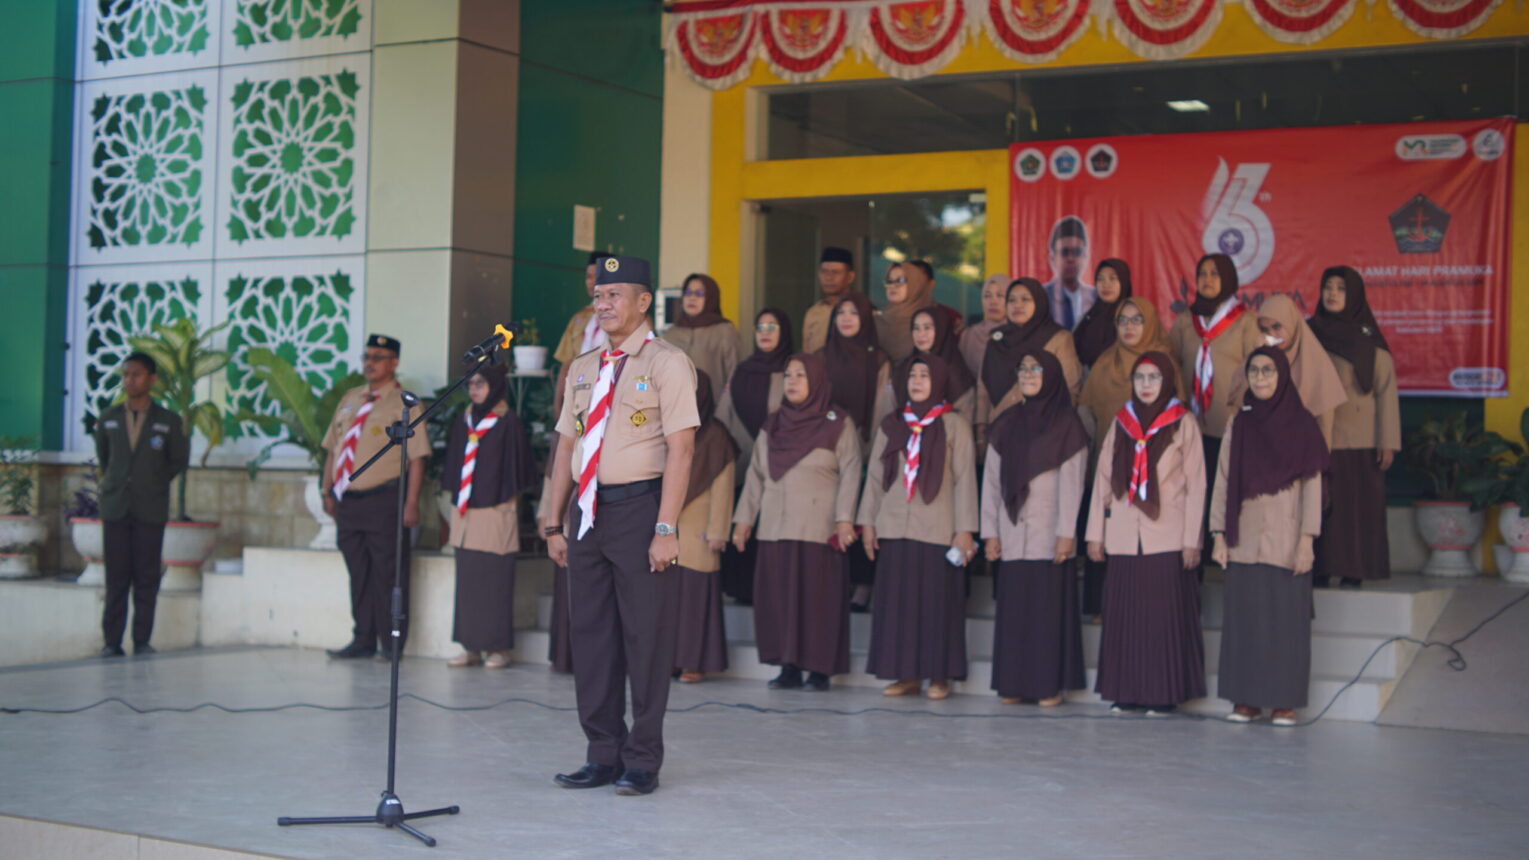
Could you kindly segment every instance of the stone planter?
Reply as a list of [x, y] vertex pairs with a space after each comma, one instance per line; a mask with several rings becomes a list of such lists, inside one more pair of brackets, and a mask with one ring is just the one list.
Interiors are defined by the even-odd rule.
[[1419, 501], [1414, 503], [1416, 522], [1420, 536], [1432, 553], [1421, 571], [1424, 575], [1446, 577], [1474, 577], [1478, 573], [1468, 554], [1483, 534], [1485, 524], [1484, 511], [1471, 511], [1467, 502]]
[[35, 546], [46, 539], [47, 532], [45, 523], [38, 517], [19, 515], [0, 515], [0, 551], [0, 574], [1, 579], [20, 579], [38, 576], [35, 553]]
[[199, 591], [201, 587], [201, 568], [216, 546], [218, 538], [218, 522], [167, 522], [163, 543], [163, 561], [166, 566], [166, 572], [161, 583], [161, 591]]
[[104, 586], [104, 534], [102, 521], [94, 518], [70, 517], [69, 522], [72, 542], [77, 552], [87, 563], [85, 569], [76, 580], [77, 585], [97, 587]]
[[1507, 581], [1522, 584], [1529, 584], [1529, 518], [1525, 518], [1517, 505], [1505, 504], [1499, 509], [1498, 526], [1504, 542], [1512, 550], [1513, 562], [1510, 566], [1499, 565], [1500, 575]]
[[319, 532], [309, 544], [308, 548], [318, 550], [337, 550], [337, 535], [335, 519], [325, 512], [320, 484], [320, 476], [310, 475], [304, 479], [304, 503], [309, 513], [319, 523]]
[[548, 348], [544, 346], [512, 346], [515, 371], [519, 373], [535, 372], [545, 370]]

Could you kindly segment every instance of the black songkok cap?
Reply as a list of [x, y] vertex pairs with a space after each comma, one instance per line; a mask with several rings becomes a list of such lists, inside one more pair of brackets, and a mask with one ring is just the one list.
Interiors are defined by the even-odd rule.
[[634, 284], [651, 290], [650, 267], [646, 259], [624, 256], [604, 256], [597, 266], [596, 285], [617, 284]]
[[381, 334], [370, 334], [367, 340], [366, 346], [388, 350], [394, 353], [395, 357], [401, 355], [401, 343], [397, 339]]
[[853, 257], [850, 251], [843, 248], [830, 246], [823, 249], [820, 259], [820, 263], [827, 263], [831, 262], [842, 263], [851, 268], [854, 266]]

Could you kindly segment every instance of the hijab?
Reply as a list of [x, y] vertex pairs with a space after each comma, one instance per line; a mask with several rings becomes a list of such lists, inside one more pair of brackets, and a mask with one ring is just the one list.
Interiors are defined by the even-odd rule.
[[[1158, 397], [1151, 404], [1137, 397], [1133, 384], [1129, 400], [1142, 431], [1146, 432], [1177, 396], [1178, 376], [1176, 367], [1166, 352], [1152, 351], [1139, 355], [1130, 371], [1133, 377], [1138, 367], [1149, 364], [1157, 368], [1164, 378]], [[1159, 482], [1157, 468], [1161, 456], [1175, 437], [1181, 418], [1148, 437], [1146, 446], [1147, 464], [1146, 499], [1134, 498], [1129, 501], [1136, 505], [1149, 520], [1157, 520], [1160, 512]], [[1111, 492], [1117, 500], [1127, 496], [1131, 483], [1135, 457], [1135, 440], [1117, 427], [1112, 455]]]
[[[1291, 367], [1290, 372], [1292, 380], [1299, 391], [1301, 400], [1313, 415], [1321, 415], [1331, 411], [1347, 401], [1347, 393], [1329, 357], [1307, 325], [1295, 303], [1288, 295], [1276, 294], [1266, 298], [1256, 314], [1281, 322], [1287, 333], [1288, 343], [1282, 346]], [[1246, 378], [1244, 373], [1237, 381], [1246, 384]]]
[[[825, 345], [821, 352], [826, 360], [833, 403], [845, 410], [854, 421], [862, 439], [868, 439], [880, 368], [886, 361], [886, 355], [878, 346], [877, 323], [869, 298], [862, 293], [852, 291], [834, 304]], [[840, 334], [837, 322], [838, 310], [846, 304], [852, 304], [860, 315], [860, 330], [852, 339]]]
[[932, 320], [935, 331], [935, 341], [928, 354], [915, 349], [910, 355], [894, 365], [891, 375], [895, 403], [899, 405], [907, 401], [907, 378], [913, 363], [932, 356], [940, 358], [945, 366], [947, 377], [946, 399], [953, 403], [974, 386], [974, 381], [961, 355], [958, 340], [954, 333], [954, 321], [941, 307], [932, 305], [917, 310], [909, 320], [910, 340], [913, 325], [921, 314], [927, 316]]
[[844, 425], [843, 415], [832, 409], [832, 388], [825, 356], [820, 352], [810, 354], [800, 353], [791, 355], [789, 361], [799, 361], [805, 370], [809, 389], [807, 398], [801, 404], [793, 404], [783, 395], [780, 408], [765, 419], [762, 428], [768, 435], [769, 478], [778, 482], [794, 466], [815, 449], [822, 448], [833, 451], [836, 447]]
[[[903, 399], [880, 423], [887, 440], [881, 459], [885, 491], [900, 483], [902, 469], [899, 461], [913, 432], [904, 417], [904, 406], [921, 420], [936, 406], [948, 402], [949, 367], [946, 361], [934, 354], [917, 354], [909, 360], [908, 371], [915, 363], [928, 367], [931, 384], [929, 396], [916, 404], [907, 400], [905, 390]], [[915, 480], [925, 504], [932, 503], [939, 492], [943, 481], [946, 455], [946, 434], [943, 420], [937, 419], [921, 431], [918, 473]]]
[[[1152, 302], [1144, 296], [1119, 301], [1111, 323], [1135, 309], [1143, 318], [1143, 337], [1134, 348], [1117, 339], [1096, 360], [1084, 382], [1079, 403], [1088, 408], [1095, 417], [1100, 439], [1108, 429], [1107, 421], [1133, 396], [1132, 376], [1138, 359], [1148, 352], [1161, 352], [1172, 356], [1172, 349]], [[1175, 362], [1173, 372], [1176, 389], [1179, 372]]]
[[[880, 324], [886, 333], [885, 342], [880, 344], [890, 355], [906, 355], [912, 352], [911, 335], [911, 319], [917, 311], [934, 304], [933, 293], [935, 285], [933, 278], [928, 276], [928, 283], [918, 289], [914, 289], [911, 278], [906, 285], [904, 301], [890, 304], [881, 311]], [[901, 270], [906, 278], [911, 271], [918, 269], [920, 275], [926, 274], [914, 261], [906, 261], [892, 267]]]
[[734, 410], [751, 438], [756, 437], [769, 409], [768, 399], [771, 376], [783, 372], [794, 349], [794, 340], [790, 318], [778, 308], [765, 308], [755, 316], [755, 326], [767, 314], [773, 317], [779, 326], [779, 337], [776, 347], [767, 353], [756, 348], [750, 356], [738, 364], [728, 386]]
[[1042, 387], [1036, 395], [1025, 398], [999, 416], [989, 430], [990, 443], [1001, 458], [1000, 493], [1011, 521], [1017, 523], [1019, 513], [1028, 497], [1029, 485], [1034, 478], [1059, 467], [1080, 450], [1088, 447], [1089, 439], [1073, 404], [1060, 361], [1049, 351], [1036, 349], [1022, 353], [1015, 362], [1016, 368], [1026, 355], [1034, 358], [1042, 367]]
[[1113, 302], [1096, 301], [1085, 314], [1072, 333], [1081, 364], [1091, 367], [1103, 352], [1116, 340], [1115, 318], [1117, 309], [1134, 295], [1129, 265], [1119, 258], [1107, 258], [1099, 263], [1095, 271], [1095, 282], [1097, 290], [1098, 273], [1107, 267], [1114, 272], [1120, 283], [1120, 294]]
[[694, 451], [688, 485], [683, 505], [687, 505], [708, 491], [716, 479], [728, 465], [736, 461], [739, 451], [729, 432], [715, 417], [716, 404], [709, 375], [697, 368], [696, 398], [700, 423], [695, 437]]
[[1023, 326], [1007, 321], [992, 333], [983, 362], [981, 377], [992, 403], [997, 404], [1015, 383], [1015, 371], [1023, 355], [1036, 355], [1059, 332], [1065, 331], [1052, 317], [1049, 296], [1043, 286], [1035, 279], [1021, 277], [1012, 282], [1005, 296], [1010, 295], [1017, 289], [1028, 290], [1036, 307], [1032, 316]]
[[1197, 280], [1199, 270], [1206, 260], [1212, 261], [1220, 276], [1220, 293], [1214, 298], [1208, 299], [1196, 292], [1194, 300], [1190, 306], [1191, 313], [1203, 317], [1212, 317], [1226, 300], [1237, 293], [1240, 283], [1235, 265], [1230, 256], [1218, 253], [1202, 256], [1195, 266], [1195, 275]]
[[1267, 400], [1258, 399], [1250, 388], [1245, 393], [1242, 409], [1233, 417], [1231, 447], [1228, 457], [1226, 483], [1226, 538], [1229, 546], [1238, 546], [1240, 510], [1245, 500], [1279, 492], [1301, 478], [1319, 475], [1327, 469], [1330, 456], [1320, 429], [1313, 415], [1304, 405], [1300, 391], [1292, 378], [1292, 367], [1284, 351], [1276, 347], [1265, 346], [1254, 350], [1243, 365], [1244, 373], [1256, 355], [1272, 359], [1279, 375], [1275, 393]]
[[1329, 311], [1319, 302], [1317, 312], [1307, 321], [1310, 328], [1327, 352], [1340, 356], [1353, 365], [1359, 390], [1367, 394], [1373, 390], [1376, 352], [1383, 349], [1389, 352], [1389, 346], [1367, 301], [1363, 279], [1356, 270], [1348, 266], [1334, 266], [1323, 270], [1320, 285], [1324, 285], [1330, 277], [1341, 277], [1345, 284], [1345, 305], [1342, 311], [1335, 313]]
[[706, 294], [703, 308], [700, 314], [692, 316], [684, 312], [682, 303], [680, 316], [673, 324], [685, 328], [700, 328], [729, 322], [721, 313], [721, 302], [720, 289], [716, 281], [708, 275], [700, 273], [692, 273], [683, 282], [686, 287], [692, 281], [700, 281]]
[[[475, 426], [503, 403], [504, 411], [493, 426], [481, 437], [476, 455], [469, 508], [489, 508], [504, 503], [527, 489], [540, 484], [541, 478], [525, 427], [505, 400], [507, 369], [502, 365], [484, 363], [473, 373], [488, 382], [491, 391], [483, 404], [471, 404], [467, 413]], [[460, 418], [452, 422], [442, 468], [443, 481], [452, 487], [459, 480], [468, 437], [467, 419]]]

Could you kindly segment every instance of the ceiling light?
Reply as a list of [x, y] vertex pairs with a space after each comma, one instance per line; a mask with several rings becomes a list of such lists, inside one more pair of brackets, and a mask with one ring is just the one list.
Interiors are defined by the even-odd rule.
[[1166, 103], [1170, 109], [1180, 112], [1209, 112], [1210, 106], [1201, 100], [1195, 99], [1187, 100], [1171, 100]]

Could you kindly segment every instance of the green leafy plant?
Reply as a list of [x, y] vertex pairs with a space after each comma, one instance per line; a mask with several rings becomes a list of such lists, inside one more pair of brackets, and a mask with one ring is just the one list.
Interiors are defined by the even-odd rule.
[[525, 346], [537, 346], [541, 345], [539, 325], [536, 318], [528, 318], [520, 321], [522, 331], [514, 337], [514, 345]]
[[1466, 412], [1454, 412], [1442, 419], [1430, 415], [1420, 428], [1407, 437], [1401, 459], [1425, 479], [1432, 498], [1441, 501], [1469, 501], [1473, 510], [1478, 510], [1492, 503], [1492, 489], [1480, 479], [1493, 477], [1499, 466], [1499, 458], [1508, 453], [1522, 453], [1521, 447], [1478, 425], [1469, 424]]
[[314, 471], [322, 470], [327, 454], [322, 445], [329, 421], [345, 392], [364, 383], [366, 379], [359, 373], [348, 374], [319, 396], [291, 364], [273, 351], [263, 347], [252, 347], [247, 351], [245, 359], [256, 378], [263, 382], [268, 396], [280, 406], [280, 412], [276, 416], [256, 414], [244, 408], [234, 416], [236, 421], [254, 423], [269, 431], [284, 431], [284, 435], [268, 443], [247, 464], [249, 478], [254, 481], [260, 467], [269, 460], [272, 452], [279, 445], [289, 443], [300, 448], [308, 455]]
[[[231, 322], [227, 321], [198, 332], [192, 320], [182, 318], [172, 322], [155, 325], [152, 335], [138, 336], [128, 339], [132, 349], [146, 353], [157, 363], [157, 380], [152, 393], [179, 415], [188, 438], [199, 432], [207, 439], [208, 444], [200, 463], [205, 466], [208, 453], [223, 441], [223, 417], [221, 408], [211, 401], [199, 400], [197, 389], [199, 380], [224, 370], [229, 361], [228, 352], [210, 348], [213, 337]], [[176, 521], [188, 521], [186, 502], [188, 475], [183, 473], [178, 480]]]
[[[462, 416], [470, 401], [464, 385], [451, 394], [424, 423], [431, 446], [431, 455], [426, 467], [427, 477], [440, 481], [451, 430], [453, 423], [462, 420]], [[440, 399], [448, 392], [449, 386], [442, 386], [435, 390], [431, 398], [431, 403]]]
[[35, 487], [35, 466], [38, 446], [35, 440], [29, 437], [6, 437], [0, 437], [0, 514], [30, 517], [33, 491]]
[[1509, 449], [1493, 461], [1493, 469], [1482, 475], [1474, 476], [1462, 482], [1462, 490], [1468, 494], [1486, 499], [1485, 504], [1513, 504], [1519, 507], [1521, 516], [1529, 515], [1529, 454], [1524, 453], [1529, 443], [1529, 407], [1520, 416], [1520, 434], [1524, 444], [1507, 443]]

